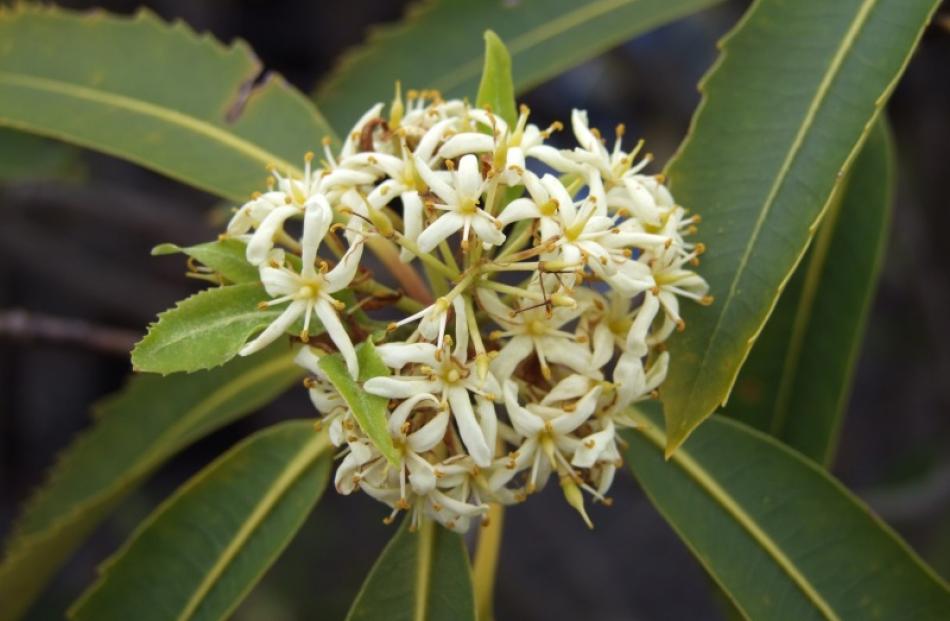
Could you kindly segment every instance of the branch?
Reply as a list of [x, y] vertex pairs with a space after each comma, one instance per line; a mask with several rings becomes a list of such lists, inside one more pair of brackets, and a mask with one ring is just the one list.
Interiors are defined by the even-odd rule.
[[107, 354], [125, 357], [141, 335], [132, 331], [93, 324], [80, 319], [59, 317], [38, 313], [34, 313], [21, 309], [0, 310], [0, 340], [23, 342], [39, 342], [72, 346]]

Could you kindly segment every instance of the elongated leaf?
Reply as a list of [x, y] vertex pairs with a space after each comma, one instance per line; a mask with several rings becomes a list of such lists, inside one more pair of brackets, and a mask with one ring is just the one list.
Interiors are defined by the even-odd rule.
[[239, 41], [227, 48], [207, 36], [198, 36], [181, 22], [170, 26], [144, 10], [131, 19], [98, 13], [91, 15], [21, 4], [0, 14], [0, 124], [54, 137], [128, 159], [177, 179], [237, 201], [263, 186], [267, 163], [293, 172], [304, 154], [332, 132], [308, 100], [277, 76], [268, 75], [261, 85], [254, 85], [262, 67], [246, 44]]
[[[164, 374], [210, 369], [223, 364], [235, 356], [249, 338], [264, 328], [283, 312], [283, 306], [260, 309], [259, 303], [270, 298], [258, 282], [206, 289], [180, 302], [172, 309], [160, 314], [157, 322], [151, 325], [146, 335], [132, 350], [132, 362], [136, 370]], [[315, 334], [323, 330], [321, 324], [312, 322], [310, 333]]]
[[477, 37], [459, 34], [492, 30], [507, 43], [517, 70], [515, 76], [517, 91], [522, 92], [639, 34], [716, 3], [719, 0], [597, 0], [581, 3], [574, 0], [548, 0], [544, 2], [470, 2], [463, 0], [431, 0], [414, 5], [400, 25], [377, 27], [365, 44], [346, 53], [333, 73], [319, 88], [316, 95], [319, 106], [339, 131], [344, 131], [374, 102], [391, 100], [394, 81], [401, 80], [404, 88], [438, 88], [445, 96], [470, 98], [476, 93], [483, 64], [483, 49]]
[[666, 439], [661, 429], [662, 416], [637, 415], [645, 428], [624, 435], [630, 444], [626, 454], [631, 469], [656, 506], [694, 554], [747, 618], [802, 621], [810, 619], [883, 619], [945, 620], [950, 612], [950, 591], [901, 539], [823, 469], [766, 435], [723, 417], [714, 417], [667, 461], [663, 459]]
[[832, 457], [838, 428], [846, 406], [852, 374], [884, 250], [891, 206], [894, 170], [892, 149], [886, 123], [878, 122], [851, 168], [840, 199], [835, 201], [820, 227], [814, 244], [788, 284], [737, 380], [735, 393], [725, 412], [773, 434], [812, 459], [827, 464]]
[[707, 309], [689, 309], [686, 333], [670, 342], [671, 366], [664, 390], [670, 452], [703, 420], [727, 399], [742, 364], [793, 269], [802, 256], [833, 191], [903, 69], [937, 3], [933, 0], [799, 0], [794, 2], [760, 0], [722, 44], [722, 57], [703, 82], [704, 98], [694, 118], [691, 132], [668, 170], [677, 201], [700, 212], [705, 220], [699, 234], [709, 249], [701, 269], [717, 301]]
[[408, 517], [384, 550], [366, 579], [347, 616], [348, 621], [476, 621], [471, 579], [471, 569], [462, 537], [425, 519], [418, 532], [410, 532]]
[[249, 359], [239, 359], [212, 371], [163, 378], [156, 376], [135, 376], [123, 390], [95, 407], [95, 424], [80, 436], [60, 457], [48, 480], [29, 502], [7, 546], [0, 571], [0, 620], [16, 619], [27, 609], [51, 576], [96, 525], [138, 484], [175, 453], [195, 440], [259, 408], [300, 380], [303, 373], [293, 362], [293, 355], [282, 346], [277, 345]]
[[326, 434], [316, 434], [310, 421], [290, 421], [261, 431], [240, 443], [186, 483], [142, 524], [130, 541], [101, 567], [102, 575], [69, 612], [72, 619], [96, 621], [134, 619], [161, 621], [212, 620], [227, 618], [297, 532], [325, 488], [330, 467], [330, 444]]
[[180, 247], [174, 244], [161, 244], [152, 250], [152, 254], [158, 256], [177, 253], [183, 253], [220, 275], [226, 281], [236, 284], [260, 281], [259, 272], [257, 268], [248, 263], [245, 257], [246, 249], [246, 244], [238, 240], [232, 239], [222, 239], [188, 247]]
[[484, 33], [485, 47], [485, 56], [483, 69], [476, 100], [477, 105], [481, 107], [488, 107], [512, 126], [517, 121], [517, 113], [512, 75], [511, 57], [503, 42], [493, 31], [489, 30]]
[[360, 427], [363, 431], [391, 464], [397, 465], [401, 462], [389, 432], [387, 418], [388, 408], [388, 399], [367, 393], [362, 387], [361, 383], [373, 377], [389, 374], [389, 370], [376, 351], [372, 341], [368, 339], [356, 347], [359, 364], [359, 382], [355, 381], [350, 375], [345, 362], [340, 354], [323, 355], [318, 364], [334, 386], [345, 399]]

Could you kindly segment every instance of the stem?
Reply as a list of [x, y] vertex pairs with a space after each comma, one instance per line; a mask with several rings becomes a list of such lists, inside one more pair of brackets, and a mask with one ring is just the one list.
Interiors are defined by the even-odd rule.
[[366, 240], [366, 244], [370, 249], [390, 271], [393, 276], [400, 284], [409, 296], [424, 305], [430, 305], [433, 300], [431, 293], [418, 272], [409, 265], [404, 263], [400, 260], [397, 248], [391, 241], [381, 237], [369, 236]]
[[355, 291], [372, 295], [380, 295], [384, 297], [395, 296], [399, 295], [398, 300], [394, 302], [394, 306], [410, 314], [413, 314], [425, 308], [425, 305], [414, 299], [401, 295], [396, 291], [372, 279], [369, 279], [353, 284], [351, 288]]
[[528, 220], [522, 220], [516, 224], [511, 236], [508, 239], [497, 256], [492, 259], [497, 263], [512, 253], [521, 249], [528, 241], [532, 233], [530, 224]]
[[415, 242], [400, 234], [399, 237], [399, 243], [419, 258], [421, 262], [437, 271], [449, 279], [453, 280], [458, 277], [460, 273], [456, 265], [454, 268], [446, 265], [440, 261], [430, 253], [423, 253]]
[[541, 293], [520, 288], [495, 281], [487, 280], [482, 280], [479, 285], [480, 286], [495, 290], [504, 293], [520, 297], [533, 299], [539, 301], [548, 301]]
[[461, 269], [456, 261], [453, 253], [445, 240], [442, 240], [439, 245], [439, 250], [442, 255], [446, 265], [453, 269], [458, 273], [460, 273]]
[[488, 524], [481, 529], [478, 541], [473, 568], [473, 587], [478, 621], [493, 621], [493, 603], [494, 587], [504, 520], [504, 508], [501, 504], [490, 504], [488, 515]]

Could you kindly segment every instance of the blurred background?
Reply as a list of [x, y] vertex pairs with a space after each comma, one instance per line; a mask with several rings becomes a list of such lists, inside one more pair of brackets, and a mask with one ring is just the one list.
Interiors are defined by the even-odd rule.
[[[199, 287], [184, 277], [181, 257], [149, 257], [149, 249], [160, 242], [197, 243], [217, 235], [222, 211], [215, 198], [120, 161], [77, 149], [44, 151], [40, 167], [15, 172], [29, 145], [5, 131], [0, 140], [0, 537], [7, 532], [18, 508], [62, 449], [89, 421], [90, 404], [120, 387], [130, 368], [126, 352], [155, 314]], [[945, 578], [950, 577], [950, 248], [941, 235], [950, 230], [950, 210], [945, 196], [950, 150], [950, 3], [944, 3], [888, 106], [899, 156], [899, 185], [889, 245], [860, 360], [834, 472], [897, 529]], [[703, 571], [627, 475], [616, 482], [613, 508], [593, 507], [596, 530], [588, 532], [554, 487], [508, 512], [497, 589], [497, 619], [718, 619], [724, 615]], [[642, 135], [662, 165], [682, 138], [698, 98], [695, 85], [715, 57], [715, 43], [747, 6], [745, 2], [729, 2], [624, 44], [524, 96], [539, 126], [567, 116], [571, 106], [589, 109], [592, 124], [607, 128], [624, 121], [631, 136]], [[244, 620], [342, 619], [364, 576], [393, 530], [381, 523], [386, 508], [363, 496], [342, 498], [329, 489], [314, 514], [288, 550], [234, 616]], [[399, 20], [408, 3], [383, 0], [351, 0], [329, 8], [328, 3], [165, 0], [143, 3], [167, 19], [180, 18], [224, 41], [245, 38], [268, 67], [308, 93], [329, 71], [342, 50], [361, 43], [370, 24]], [[160, 500], [215, 456], [252, 431], [278, 420], [312, 415], [304, 390], [293, 390], [272, 405], [185, 450], [126, 501], [64, 569], [30, 619], [55, 619], [94, 576], [95, 568]], [[143, 2], [60, 2], [65, 6], [130, 13]]]

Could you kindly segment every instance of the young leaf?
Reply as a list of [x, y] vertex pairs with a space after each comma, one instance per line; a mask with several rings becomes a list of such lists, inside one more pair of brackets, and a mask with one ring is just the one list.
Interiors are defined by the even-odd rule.
[[950, 591], [899, 537], [820, 467], [770, 437], [728, 419], [714, 416], [666, 461], [663, 455], [667, 440], [661, 429], [662, 416], [636, 413], [641, 429], [623, 434], [629, 445], [626, 454], [629, 466], [655, 506], [747, 619], [796, 620], [814, 619], [942, 619], [950, 610]]
[[159, 245], [152, 250], [152, 256], [159, 256], [177, 253], [183, 253], [219, 274], [225, 280], [234, 284], [240, 284], [250, 282], [259, 282], [259, 272], [257, 268], [247, 262], [245, 257], [246, 249], [246, 244], [240, 240], [230, 239], [222, 239], [187, 247], [182, 247], [168, 243]]
[[238, 444], [182, 486], [149, 517], [126, 544], [102, 566], [100, 579], [86, 592], [68, 613], [71, 618], [81, 620], [133, 619], [161, 621], [214, 620], [227, 618], [295, 535], [325, 489], [330, 467], [330, 444], [326, 434], [317, 434], [310, 421], [289, 421], [264, 430]]
[[485, 45], [485, 54], [483, 70], [478, 90], [476, 102], [479, 107], [488, 107], [510, 125], [513, 126], [517, 119], [517, 110], [512, 76], [511, 57], [502, 40], [492, 30], [488, 30], [484, 33]]
[[0, 621], [20, 618], [61, 564], [109, 512], [136, 486], [175, 453], [199, 438], [259, 408], [300, 380], [304, 372], [293, 363], [293, 355], [278, 344], [251, 358], [239, 359], [212, 371], [166, 377], [150, 375], [133, 377], [124, 389], [96, 406], [94, 426], [80, 435], [59, 458], [45, 485], [30, 499], [7, 545], [0, 572]]
[[876, 124], [850, 170], [839, 201], [835, 201], [821, 225], [814, 244], [791, 279], [742, 370], [725, 413], [765, 431], [769, 431], [806, 456], [828, 465], [833, 455], [837, 432], [846, 406], [853, 369], [883, 256], [891, 208], [894, 167], [892, 148], [887, 127], [883, 119]]
[[389, 374], [389, 370], [377, 353], [372, 341], [368, 339], [356, 347], [360, 370], [359, 383], [350, 376], [345, 362], [340, 354], [325, 355], [319, 360], [319, 365], [334, 386], [347, 402], [360, 427], [386, 459], [393, 465], [399, 465], [399, 456], [393, 444], [388, 428], [387, 416], [388, 408], [388, 399], [367, 393], [360, 384], [373, 377]]
[[409, 527], [410, 519], [408, 516], [385, 549], [368, 575], [347, 616], [345, 621], [476, 621], [471, 579], [471, 570], [464, 542], [461, 536], [437, 525], [430, 520], [424, 520], [418, 532], [410, 532]]
[[701, 270], [716, 299], [712, 307], [689, 309], [685, 334], [670, 341], [671, 367], [663, 389], [670, 453], [727, 398], [741, 366], [787, 280], [803, 254], [813, 232], [842, 176], [902, 71], [937, 3], [933, 0], [898, 2], [801, 0], [796, 2], [764, 0], [754, 4], [738, 27], [723, 41], [721, 58], [703, 81], [704, 99], [696, 113], [690, 133], [670, 167], [671, 186], [679, 202], [703, 214], [700, 237], [709, 249]]
[[[283, 312], [283, 307], [260, 309], [257, 304], [269, 298], [261, 285], [255, 282], [206, 289], [180, 302], [173, 308], [160, 314], [157, 322], [150, 326], [147, 334], [132, 350], [132, 363], [136, 370], [164, 374], [210, 369], [222, 364], [234, 357], [249, 338], [264, 328]], [[319, 323], [311, 322], [311, 335], [323, 329]]]
[[338, 130], [345, 131], [372, 102], [390, 100], [396, 79], [408, 88], [435, 88], [448, 97], [469, 97], [476, 92], [483, 66], [483, 50], [477, 38], [458, 35], [491, 29], [507, 43], [517, 69], [515, 77], [516, 92], [521, 93], [637, 35], [714, 4], [720, 0], [600, 0], [582, 3], [572, 0], [510, 3], [441, 0], [416, 3], [396, 26], [378, 26], [372, 33], [366, 43], [345, 53], [330, 77], [321, 84], [316, 94], [319, 106]]
[[171, 26], [145, 10], [130, 18], [101, 13], [89, 14], [23, 4], [0, 13], [0, 124], [50, 136], [121, 157], [232, 200], [242, 200], [263, 185], [267, 163], [289, 172], [299, 172], [297, 161], [332, 131], [311, 103], [277, 76], [269, 74], [259, 87], [255, 84], [262, 67], [246, 44], [240, 41], [226, 47], [207, 36], [198, 36], [181, 21]]

